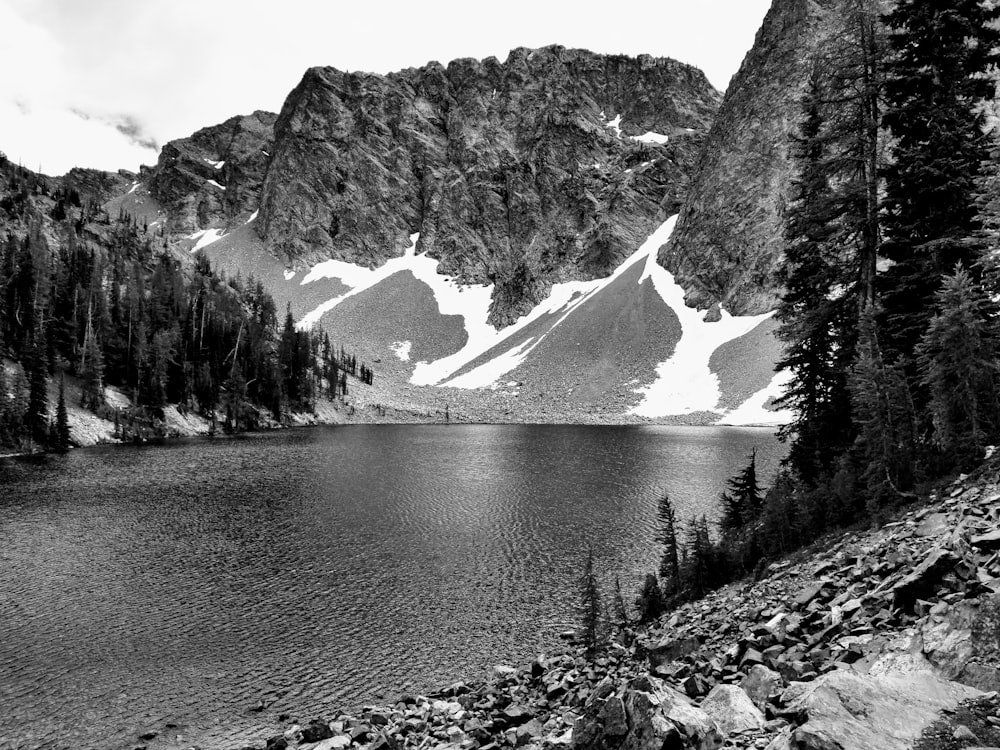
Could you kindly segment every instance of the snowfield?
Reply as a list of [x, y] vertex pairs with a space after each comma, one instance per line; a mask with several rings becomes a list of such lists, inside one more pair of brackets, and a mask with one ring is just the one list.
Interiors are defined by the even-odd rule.
[[718, 377], [709, 369], [709, 361], [713, 352], [721, 345], [748, 333], [773, 314], [770, 313], [758, 316], [734, 317], [722, 309], [719, 322], [705, 322], [706, 313], [684, 305], [684, 291], [671, 274], [656, 262], [657, 250], [668, 240], [676, 222], [675, 216], [663, 224], [644, 246], [653, 245], [647, 253], [646, 264], [642, 279], [650, 278], [660, 296], [679, 318], [683, 333], [673, 355], [657, 368], [657, 381], [637, 390], [643, 397], [642, 402], [630, 411], [635, 415], [653, 418], [670, 415], [680, 415], [700, 411], [714, 411], [721, 398]]
[[[412, 362], [409, 384], [472, 390], [497, 390], [513, 371], [530, 361], [532, 354], [573, 312], [586, 310], [587, 303], [628, 273], [638, 280], [637, 288], [649, 281], [659, 298], [680, 323], [680, 337], [668, 358], [655, 364], [655, 378], [639, 380], [630, 391], [636, 395], [627, 413], [636, 418], [655, 419], [703, 413], [717, 414], [720, 425], [778, 424], [789, 421], [791, 413], [768, 410], [771, 400], [780, 396], [787, 381], [787, 373], [775, 375], [767, 386], [751, 393], [755, 387], [735, 408], [727, 409], [720, 403], [735, 404], [732, 393], [725, 401], [718, 375], [709, 366], [712, 356], [720, 347], [750, 333], [774, 315], [734, 316], [721, 309], [719, 321], [706, 322], [706, 313], [684, 305], [684, 291], [669, 272], [657, 263], [658, 250], [669, 238], [676, 222], [675, 216], [658, 227], [639, 248], [605, 279], [555, 284], [547, 298], [513, 324], [499, 331], [487, 323], [493, 286], [458, 284], [453, 278], [437, 273], [438, 261], [416, 251], [419, 235], [413, 234], [403, 255], [372, 269], [333, 259], [315, 265], [303, 275], [300, 287], [328, 278], [337, 280], [348, 290], [315, 306], [300, 317], [297, 324], [302, 329], [312, 327], [346, 300], [361, 294], [395, 274], [407, 272], [429, 288], [441, 316], [460, 316], [466, 335], [464, 345], [437, 360]], [[411, 363], [411, 341], [386, 341], [381, 345], [401, 362]], [[296, 275], [288, 270], [284, 278], [289, 281]]]

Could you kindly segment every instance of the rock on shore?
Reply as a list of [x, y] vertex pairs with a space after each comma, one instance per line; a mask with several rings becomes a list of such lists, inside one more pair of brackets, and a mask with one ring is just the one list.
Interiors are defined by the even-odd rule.
[[266, 743], [267, 750], [295, 747], [322, 750], [432, 748], [495, 750], [502, 748], [571, 748], [575, 750], [665, 750], [669, 748], [758, 748], [770, 750], [845, 750], [985, 746], [1000, 744], [1000, 484], [1000, 460], [990, 460], [971, 477], [964, 477], [877, 530], [845, 533], [817, 544], [812, 552], [770, 566], [761, 581], [738, 583], [677, 609], [642, 631], [620, 631], [597, 660], [589, 661], [572, 646], [517, 668], [499, 665], [483, 683], [455, 683], [432, 695], [403, 697], [392, 705], [371, 706], [327, 719], [288, 723]]

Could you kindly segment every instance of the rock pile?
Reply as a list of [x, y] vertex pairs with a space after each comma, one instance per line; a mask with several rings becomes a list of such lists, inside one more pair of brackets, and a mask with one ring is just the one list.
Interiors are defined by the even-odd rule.
[[759, 582], [734, 585], [679, 608], [641, 633], [620, 632], [605, 654], [591, 663], [571, 648], [517, 669], [498, 665], [489, 680], [476, 684], [456, 683], [434, 695], [401, 698], [397, 703], [291, 727], [268, 742], [266, 750], [279, 750], [297, 742], [319, 750], [433, 748], [492, 750], [510, 747], [549, 748], [571, 746], [576, 750], [662, 750], [673, 748], [755, 747], [770, 750], [814, 750], [913, 747], [923, 731], [945, 712], [970, 699], [994, 698], [1000, 677], [1000, 462], [995, 460], [970, 478], [962, 477], [931, 500], [876, 531], [845, 533], [818, 553], [772, 565]]

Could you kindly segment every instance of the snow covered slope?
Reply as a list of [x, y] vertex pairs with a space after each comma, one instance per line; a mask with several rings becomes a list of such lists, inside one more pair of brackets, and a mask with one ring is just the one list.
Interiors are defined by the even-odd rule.
[[675, 219], [667, 220], [606, 279], [556, 284], [547, 300], [499, 332], [487, 323], [492, 287], [462, 285], [438, 271], [438, 262], [421, 251], [419, 235], [414, 234], [405, 253], [373, 269], [339, 261], [326, 261], [296, 274], [264, 251], [253, 233], [239, 230], [204, 245], [217, 266], [230, 273], [252, 274], [262, 279], [282, 306], [288, 302], [300, 326], [321, 325], [337, 345], [343, 343], [375, 368], [383, 389], [427, 402], [465, 407], [482, 418], [539, 421], [674, 421], [741, 424], [778, 423], [789, 417], [766, 408], [771, 398], [780, 394], [783, 381], [772, 372], [779, 351], [770, 314], [734, 318], [722, 309], [718, 322], [706, 322], [706, 314], [683, 306], [683, 291], [656, 261], [657, 250], [668, 239]]

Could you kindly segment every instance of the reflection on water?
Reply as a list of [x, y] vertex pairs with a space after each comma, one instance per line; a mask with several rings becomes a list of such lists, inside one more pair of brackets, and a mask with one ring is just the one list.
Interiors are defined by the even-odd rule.
[[[617, 575], [628, 592], [656, 565], [655, 506], [661, 491], [668, 490], [682, 517], [715, 510], [715, 497], [756, 446], [761, 476], [771, 476], [782, 448], [767, 430], [721, 428], [545, 426], [357, 426], [289, 431], [221, 440], [190, 440], [153, 448], [114, 447], [82, 450], [41, 462], [0, 460], [0, 747], [134, 747], [139, 733], [160, 731], [149, 747], [237, 747], [275, 733], [279, 713], [308, 718], [378, 697], [433, 688], [462, 677], [476, 678], [492, 663], [521, 661], [552, 645], [558, 632], [572, 625], [576, 577], [589, 544], [608, 587]], [[248, 711], [262, 699], [271, 705], [261, 714]]]

